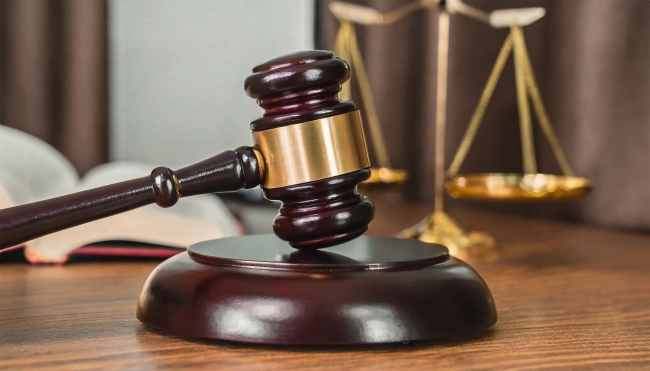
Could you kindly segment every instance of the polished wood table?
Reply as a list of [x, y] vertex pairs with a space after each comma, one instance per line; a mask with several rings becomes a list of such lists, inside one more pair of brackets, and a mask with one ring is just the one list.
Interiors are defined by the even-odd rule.
[[[483, 333], [468, 337], [418, 343], [373, 346], [317, 347], [280, 346], [260, 346], [181, 338], [165, 335], [144, 326], [135, 319], [134, 312], [137, 297], [146, 277], [158, 263], [153, 261], [87, 262], [56, 266], [30, 266], [24, 263], [0, 264], [0, 369], [152, 369], [156, 368], [262, 370], [339, 370], [362, 369], [376, 370], [481, 369], [650, 369], [650, 236], [469, 210], [457, 210], [450, 213], [466, 226], [490, 232], [499, 242], [498, 254], [465, 259], [481, 274], [492, 290], [499, 316], [497, 324]], [[430, 205], [410, 205], [389, 195], [375, 198], [378, 216], [371, 226], [370, 234], [391, 235], [418, 221], [431, 209]]]

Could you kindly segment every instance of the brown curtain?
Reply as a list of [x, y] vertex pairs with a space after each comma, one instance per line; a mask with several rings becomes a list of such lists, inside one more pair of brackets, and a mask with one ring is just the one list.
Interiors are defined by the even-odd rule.
[[81, 173], [107, 160], [107, 39], [106, 4], [105, 0], [0, 0], [0, 124], [17, 128], [47, 141], [67, 156]]
[[[527, 205], [500, 204], [479, 206], [522, 213], [650, 231], [650, 57], [650, 2], [645, 0], [494, 0], [490, 1], [466, 0], [468, 4], [487, 10], [519, 7], [542, 6], [547, 9], [547, 15], [536, 23], [524, 28], [525, 38], [548, 111], [560, 141], [576, 174], [594, 180], [594, 191], [582, 201]], [[356, 26], [392, 161], [396, 166], [407, 169], [412, 177], [405, 194], [412, 199], [432, 199], [434, 155], [436, 70], [437, 10], [419, 12], [400, 22], [386, 26]], [[497, 30], [460, 15], [451, 15], [450, 57], [446, 149], [447, 165], [453, 155], [466, 128], [500, 48], [509, 30]], [[522, 172], [513, 65], [511, 58], [497, 87], [476, 140], [460, 172]], [[535, 128], [539, 171], [559, 174], [559, 169], [541, 132]], [[322, 8], [324, 48], [331, 48], [338, 23], [328, 10], [326, 1]], [[354, 2], [386, 12], [414, 0], [367, 0]], [[465, 206], [478, 204], [462, 202]]]

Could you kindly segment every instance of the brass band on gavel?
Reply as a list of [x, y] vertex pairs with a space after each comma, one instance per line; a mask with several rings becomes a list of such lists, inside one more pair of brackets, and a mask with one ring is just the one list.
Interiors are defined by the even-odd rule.
[[261, 185], [265, 188], [277, 188], [324, 179], [370, 167], [370, 163], [359, 110], [348, 113], [306, 122], [253, 133], [253, 141], [264, 159], [266, 173]]

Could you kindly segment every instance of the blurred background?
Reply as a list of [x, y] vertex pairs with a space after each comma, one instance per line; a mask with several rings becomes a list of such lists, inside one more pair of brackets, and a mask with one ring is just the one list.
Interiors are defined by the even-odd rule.
[[[255, 65], [278, 55], [304, 49], [332, 49], [338, 24], [324, 1], [299, 0], [193, 1], [169, 0], [0, 0], [0, 123], [41, 138], [62, 152], [82, 174], [103, 162], [125, 160], [177, 167], [250, 142], [249, 122], [262, 114], [258, 106], [244, 94], [243, 81]], [[650, 0], [467, 0], [468, 4], [484, 10], [534, 6], [545, 7], [546, 17], [523, 29], [534, 68], [555, 130], [576, 174], [593, 180], [594, 190], [585, 200], [550, 204], [496, 204], [453, 201], [452, 205], [494, 209], [508, 212], [650, 232]], [[418, 11], [400, 22], [385, 26], [356, 27], [393, 166], [409, 171], [409, 182], [399, 191], [405, 202], [430, 202], [433, 196], [435, 127], [437, 10]], [[461, 139], [508, 29], [494, 29], [465, 17], [451, 15], [446, 154], [449, 163]], [[486, 114], [482, 129], [463, 167], [463, 172], [521, 172], [521, 160], [514, 76], [510, 59]], [[535, 126], [537, 156], [541, 172], [559, 173], [549, 147]], [[414, 0], [369, 0], [352, 2], [387, 12]], [[352, 97], [358, 101], [358, 90], [353, 86]]]

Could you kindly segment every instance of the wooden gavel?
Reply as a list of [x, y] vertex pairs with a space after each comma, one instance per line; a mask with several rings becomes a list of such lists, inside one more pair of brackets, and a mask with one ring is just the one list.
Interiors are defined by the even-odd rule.
[[43, 201], [0, 210], [0, 248], [10, 247], [44, 235], [154, 203], [162, 207], [171, 207], [182, 197], [208, 193], [230, 192], [261, 185], [266, 199], [282, 201], [282, 205], [272, 227], [277, 236], [297, 248], [321, 248], [349, 241], [365, 232], [374, 215], [374, 207], [370, 199], [358, 192], [356, 186], [370, 176], [368, 155], [359, 113], [355, 102], [338, 100], [337, 94], [349, 76], [349, 68], [345, 61], [326, 51], [306, 51], [279, 57], [256, 67], [245, 82], [245, 90], [265, 111], [263, 116], [251, 123], [254, 145], [225, 152], [190, 166], [174, 171], [165, 167], [155, 168], [149, 176]]

